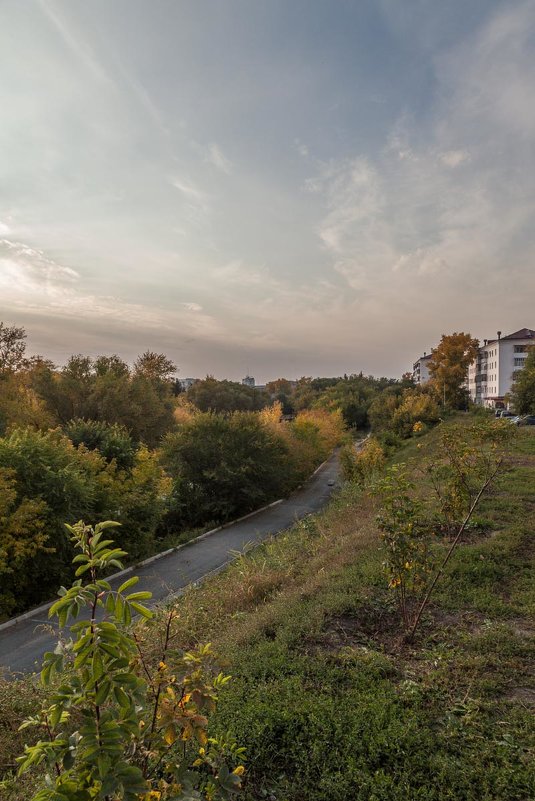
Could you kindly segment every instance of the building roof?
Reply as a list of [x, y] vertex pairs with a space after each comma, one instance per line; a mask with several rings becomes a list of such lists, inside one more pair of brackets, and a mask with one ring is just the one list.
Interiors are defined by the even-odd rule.
[[526, 328], [523, 328], [519, 330], [502, 338], [502, 339], [509, 340], [522, 339], [531, 338], [535, 338], [535, 330], [530, 329]]
[[487, 345], [493, 344], [499, 341], [504, 341], [528, 339], [535, 339], [535, 330], [527, 328], [523, 328], [515, 332], [505, 336], [502, 336], [500, 340], [496, 339], [490, 339], [487, 341]]

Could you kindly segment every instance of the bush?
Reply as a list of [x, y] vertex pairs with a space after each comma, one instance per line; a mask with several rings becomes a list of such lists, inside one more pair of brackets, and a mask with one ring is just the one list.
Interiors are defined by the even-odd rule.
[[167, 435], [161, 448], [161, 462], [173, 480], [171, 509], [164, 524], [166, 528], [200, 525], [207, 520], [223, 521], [252, 510], [277, 497], [287, 489], [292, 475], [288, 448], [284, 440], [263, 424], [255, 413], [237, 412], [227, 416], [206, 413], [200, 414], [182, 426], [178, 432]]
[[[84, 586], [80, 577], [70, 589], [61, 588], [59, 600], [51, 607], [50, 616], [56, 615], [61, 629], [69, 618], [76, 620], [83, 608], [87, 614], [70, 628], [75, 638], [71, 647], [60, 642], [54, 652], [45, 653], [40, 682], [51, 691], [46, 704], [23, 723], [22, 729], [35, 728], [41, 736], [35, 744], [25, 746], [25, 754], [18, 758], [20, 774], [38, 765], [46, 770], [33, 801], [108, 801], [112, 799], [176, 801], [198, 798], [225, 799], [239, 791], [244, 767], [240, 763], [232, 772], [226, 762], [243, 762], [243, 752], [230, 737], [208, 740], [208, 719], [215, 710], [219, 691], [230, 680], [218, 670], [209, 644], [186, 653], [170, 647], [174, 611], [169, 611], [161, 656], [159, 663], [141, 649], [139, 637], [131, 632], [130, 623], [135, 613], [147, 621], [153, 614], [140, 603], [152, 597], [150, 592], [131, 591], [138, 579], [131, 576], [116, 591], [98, 574], [123, 566], [119, 560], [126, 553], [102, 537], [107, 529], [118, 524], [108, 521], [93, 528], [80, 522], [70, 529], [73, 542], [79, 552], [74, 560], [77, 576], [88, 575], [89, 583]], [[62, 680], [57, 690], [53, 681], [56, 675]]]
[[108, 463], [115, 459], [118, 469], [125, 470], [131, 469], [134, 465], [137, 446], [125, 427], [120, 425], [78, 418], [69, 422], [64, 429], [66, 435], [76, 447], [82, 444], [90, 450], [98, 450]]
[[385, 464], [385, 453], [379, 441], [374, 437], [369, 437], [362, 445], [358, 451], [353, 443], [347, 445], [342, 449], [341, 458], [343, 475], [345, 479], [362, 485], [367, 485], [371, 483], [383, 469]]
[[142, 448], [136, 454], [132, 470], [120, 472], [114, 460], [110, 465], [97, 450], [90, 451], [83, 445], [76, 447], [60, 430], [44, 432], [17, 429], [0, 441], [0, 574], [2, 578], [2, 597], [0, 601], [0, 615], [12, 614], [37, 604], [50, 597], [62, 581], [70, 578], [72, 550], [63, 521], [74, 523], [83, 517], [92, 523], [103, 517], [117, 517], [123, 525], [119, 535], [120, 545], [126, 545], [134, 558], [139, 558], [152, 550], [155, 532], [169, 488], [155, 455]]

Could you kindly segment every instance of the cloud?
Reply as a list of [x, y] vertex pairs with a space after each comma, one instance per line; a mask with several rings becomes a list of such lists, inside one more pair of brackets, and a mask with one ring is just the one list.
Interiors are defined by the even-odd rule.
[[442, 163], [449, 167], [454, 168], [467, 161], [470, 159], [470, 155], [467, 151], [459, 150], [450, 150], [440, 154], [439, 158]]
[[77, 272], [71, 268], [60, 265], [46, 255], [43, 251], [35, 249], [19, 242], [13, 242], [4, 238], [0, 242], [0, 285], [9, 290], [10, 282], [14, 279], [22, 283], [26, 290], [39, 291], [45, 291], [54, 286], [72, 282], [79, 277]]
[[307, 158], [309, 155], [309, 149], [307, 145], [300, 140], [297, 137], [294, 141], [294, 144], [298, 152], [303, 158]]
[[222, 332], [208, 315], [202, 315], [202, 306], [195, 302], [179, 302], [174, 309], [166, 309], [127, 301], [120, 297], [108, 295], [97, 295], [84, 290], [82, 278], [78, 272], [57, 262], [42, 251], [22, 243], [1, 239], [0, 244], [0, 306], [14, 308], [21, 313], [31, 313], [46, 317], [53, 317], [56, 323], [62, 319], [78, 324], [85, 320], [97, 325], [111, 325], [115, 327], [125, 327], [131, 330], [151, 330], [163, 333], [176, 331], [177, 325], [186, 332], [194, 333], [198, 336], [215, 336]]
[[65, 44], [80, 63], [91, 73], [93, 77], [106, 84], [111, 84], [112, 82], [101, 61], [92, 49], [82, 34], [74, 31], [72, 25], [68, 24], [64, 16], [60, 13], [52, 0], [38, 0], [41, 9], [43, 13], [48, 19]]
[[232, 171], [232, 164], [228, 158], [226, 158], [218, 145], [213, 142], [209, 147], [205, 160], [227, 175], [230, 175]]
[[374, 157], [360, 155], [329, 161], [306, 183], [309, 189], [322, 197], [324, 214], [316, 229], [320, 241], [331, 258], [332, 266], [363, 299], [378, 299], [386, 310], [397, 303], [401, 292], [425, 293], [425, 304], [445, 320], [448, 310], [474, 320], [483, 307], [474, 307], [473, 298], [495, 300], [510, 284], [511, 264], [522, 277], [526, 291], [535, 291], [535, 276], [532, 266], [535, 247], [532, 224], [535, 207], [535, 187], [532, 180], [535, 163], [530, 137], [535, 133], [535, 69], [531, 43], [535, 30], [535, 2], [527, 2], [497, 13], [474, 37], [435, 61], [438, 99], [428, 128], [404, 114]]

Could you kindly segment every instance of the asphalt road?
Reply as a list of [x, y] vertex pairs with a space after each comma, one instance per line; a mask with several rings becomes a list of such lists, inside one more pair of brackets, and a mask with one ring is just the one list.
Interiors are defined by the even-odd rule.
[[[339, 472], [338, 458], [334, 454], [302, 488], [280, 503], [239, 522], [233, 524], [203, 539], [195, 541], [146, 565], [135, 567], [132, 574], [140, 577], [136, 590], [150, 590], [153, 595], [149, 604], [153, 605], [224, 566], [235, 558], [237, 553], [290, 527], [295, 521], [319, 510], [325, 505], [334, 489], [333, 483], [337, 480]], [[0, 631], [0, 667], [13, 672], [29, 672], [38, 670], [45, 651], [54, 650], [56, 639], [47, 617], [47, 610], [40, 609], [32, 616]], [[118, 586], [126, 577], [111, 580], [112, 586]]]

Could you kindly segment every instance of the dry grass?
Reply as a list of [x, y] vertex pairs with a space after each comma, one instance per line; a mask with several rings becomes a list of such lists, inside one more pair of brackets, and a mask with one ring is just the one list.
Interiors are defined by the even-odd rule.
[[[200, 585], [189, 588], [184, 595], [174, 601], [171, 607], [178, 613], [173, 630], [173, 640], [182, 647], [190, 647], [200, 642], [211, 641], [221, 653], [225, 653], [228, 648], [250, 640], [274, 627], [284, 610], [300, 599], [314, 596], [327, 586], [363, 553], [376, 549], [379, 535], [374, 523], [374, 507], [367, 496], [359, 496], [357, 516], [355, 512], [355, 489], [349, 488], [329, 508], [319, 515], [301, 520], [291, 529], [273, 538], [254, 550], [240, 556], [223, 572]], [[158, 653], [159, 623], [151, 623], [143, 627], [141, 634], [148, 653]]]

